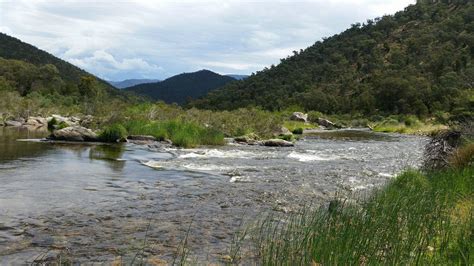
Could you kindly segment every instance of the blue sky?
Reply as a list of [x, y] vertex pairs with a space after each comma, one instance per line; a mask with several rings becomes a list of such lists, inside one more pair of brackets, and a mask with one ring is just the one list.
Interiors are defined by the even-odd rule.
[[130, 1], [74, 1], [44, 0], [16, 1], [0, 0], [0, 31], [13, 36], [47, 51], [80, 67], [102, 78], [112, 80], [121, 80], [131, 78], [156, 78], [161, 79], [184, 72], [190, 72], [202, 69], [209, 69], [222, 74], [249, 74], [272, 64], [277, 64], [280, 59], [292, 54], [292, 51], [308, 47], [317, 41], [342, 31], [355, 22], [361, 22], [386, 14], [392, 14], [415, 2], [415, 0], [362, 0], [356, 1], [338, 0], [288, 1], [233, 1], [169, 1], [165, 0], [157, 1], [146, 0]]

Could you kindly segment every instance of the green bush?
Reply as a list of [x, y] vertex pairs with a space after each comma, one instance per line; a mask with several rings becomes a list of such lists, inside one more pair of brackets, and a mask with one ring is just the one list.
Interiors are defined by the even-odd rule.
[[298, 134], [299, 135], [303, 134], [303, 130], [304, 132], [303, 128], [299, 127], [301, 128], [297, 128], [292, 131], [293, 134]]
[[170, 139], [176, 147], [190, 148], [202, 145], [224, 145], [224, 135], [219, 131], [215, 129], [207, 127], [203, 127], [193, 123], [176, 120], [157, 122], [135, 121], [126, 122], [125, 126], [129, 133], [133, 135], [150, 135], [160, 140]]
[[118, 124], [114, 124], [103, 129], [101, 133], [99, 134], [99, 138], [101, 141], [108, 142], [120, 142], [126, 140], [127, 135], [127, 131], [122, 125]]
[[52, 119], [48, 121], [48, 129], [52, 131], [53, 130], [55, 129], [55, 125], [57, 125], [57, 120], [53, 117]]
[[317, 122], [319, 118], [323, 117], [323, 114], [321, 112], [315, 111], [312, 111], [308, 112], [308, 121], [315, 123]]

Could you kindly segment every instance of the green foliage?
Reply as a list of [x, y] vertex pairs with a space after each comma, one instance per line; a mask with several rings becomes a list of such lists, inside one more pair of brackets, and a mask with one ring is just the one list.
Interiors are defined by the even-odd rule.
[[283, 110], [299, 104], [307, 111], [315, 110], [327, 114], [351, 114], [358, 113], [369, 115], [411, 114], [421, 117], [440, 111], [459, 114], [456, 118], [463, 119], [474, 106], [472, 83], [474, 75], [474, 68], [472, 61], [474, 42], [473, 17], [474, 7], [472, 1], [437, 1], [429, 5], [421, 4], [412, 5], [394, 15], [370, 20], [363, 24], [358, 23], [340, 34], [335, 35], [300, 51], [295, 51], [293, 56], [282, 59], [280, 64], [260, 71], [243, 81], [231, 83], [222, 88], [211, 92], [207, 97], [193, 102], [193, 106], [218, 110], [239, 108], [249, 106], [259, 106], [268, 110]]
[[120, 142], [125, 140], [127, 136], [127, 131], [124, 126], [123, 126], [119, 124], [114, 124], [112, 125], [104, 128], [100, 134], [99, 133], [99, 138], [101, 141], [108, 142]]
[[154, 104], [148, 103], [135, 105], [123, 110], [123, 114], [117, 116], [128, 117], [132, 120], [158, 121], [177, 120], [185, 121], [220, 131], [226, 136], [230, 137], [237, 136], [241, 136], [250, 133], [255, 133], [263, 138], [267, 138], [272, 136], [274, 132], [278, 132], [282, 124], [282, 118], [273, 113], [254, 108], [239, 109], [232, 111], [220, 111], [200, 110], [193, 108], [187, 110], [175, 105], [167, 105], [163, 103], [158, 103]]
[[291, 141], [295, 140], [295, 136], [291, 134], [281, 134], [283, 135], [279, 135], [278, 138], [286, 141]]
[[125, 123], [125, 127], [131, 135], [150, 135], [160, 140], [170, 139], [177, 147], [190, 148], [202, 145], [224, 145], [224, 135], [215, 129], [202, 127], [194, 123], [180, 121], [176, 120], [156, 122], [139, 121], [136, 120]]
[[257, 248], [259, 264], [266, 265], [350, 265], [354, 264], [375, 265], [383, 264], [394, 265], [402, 264], [407, 265], [415, 264], [426, 265], [471, 265], [474, 261], [474, 247], [472, 243], [474, 224], [474, 200], [473, 196], [474, 186], [474, 167], [464, 169], [433, 173], [427, 176], [415, 171], [407, 171], [396, 178], [385, 188], [377, 191], [363, 202], [356, 202], [340, 200], [331, 205], [330, 212], [326, 208], [314, 209], [306, 208], [298, 212], [280, 217], [271, 216], [257, 224], [255, 231], [250, 231]]
[[299, 134], [299, 135], [303, 134], [303, 128], [299, 127], [301, 128], [297, 128], [292, 131], [293, 134]]

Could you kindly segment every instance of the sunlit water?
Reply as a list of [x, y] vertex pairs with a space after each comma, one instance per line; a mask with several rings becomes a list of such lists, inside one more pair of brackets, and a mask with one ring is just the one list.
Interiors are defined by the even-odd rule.
[[58, 144], [18, 140], [44, 137], [47, 132], [37, 133], [14, 129], [0, 129], [0, 264], [33, 262], [65, 254], [76, 262], [94, 262], [111, 261], [119, 257], [131, 259], [138, 253], [170, 261], [174, 256], [183, 238], [188, 235], [187, 244], [193, 258], [199, 261], [215, 261], [227, 252], [233, 235], [243, 222], [252, 220], [270, 212], [291, 212], [302, 206], [323, 204], [339, 193], [364, 193], [382, 185], [397, 173], [408, 167], [415, 167], [419, 164], [426, 139], [422, 137], [379, 134], [363, 131], [343, 131], [319, 133], [306, 136], [292, 148], [277, 148], [235, 145], [194, 149], [176, 149], [159, 145], [148, 146], [131, 144], [109, 145]]

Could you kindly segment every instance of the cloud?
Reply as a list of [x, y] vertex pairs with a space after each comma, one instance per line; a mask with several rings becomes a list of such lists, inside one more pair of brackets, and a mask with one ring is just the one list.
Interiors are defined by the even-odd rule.
[[247, 74], [277, 63], [293, 51], [308, 47], [317, 41], [346, 29], [353, 23], [396, 12], [415, 2], [415, 0], [362, 0], [358, 1], [342, 0], [273, 1], [263, 0], [239, 1], [235, 0], [221, 1], [216, 0], [196, 1], [187, 0], [179, 1], [164, 0], [156, 1], [143, 0], [131, 1], [120, 1], [104, 0], [96, 1], [0, 0], [0, 31], [10, 34], [64, 59], [76, 64], [101, 77], [115, 79], [150, 77], [161, 79], [178, 73], [194, 71], [204, 67], [223, 73]]
[[125, 58], [121, 60], [117, 60], [114, 56], [107, 52], [102, 50], [94, 52], [92, 56], [79, 58], [70, 58], [69, 61], [74, 64], [82, 68], [91, 70], [91, 72], [101, 73], [101, 76], [107, 79], [111, 79], [113, 77], [121, 75], [125, 75], [131, 71], [137, 71], [141, 73], [143, 77], [151, 77], [158, 76], [160, 71], [163, 69], [157, 65], [151, 64], [140, 58]]

